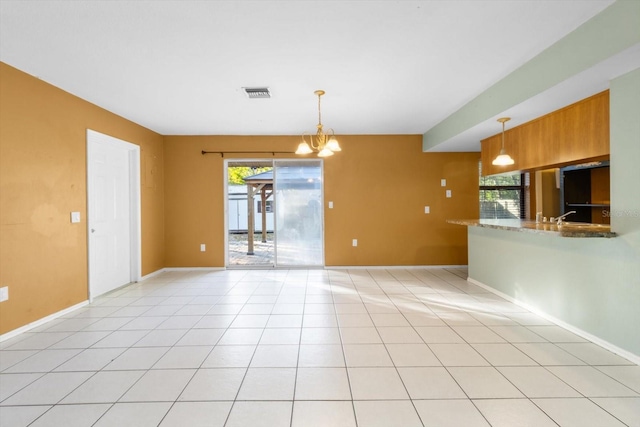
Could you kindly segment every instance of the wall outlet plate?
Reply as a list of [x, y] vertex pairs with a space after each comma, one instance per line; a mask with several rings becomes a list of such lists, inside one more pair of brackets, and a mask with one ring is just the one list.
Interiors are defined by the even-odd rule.
[[333, 209], [333, 201], [329, 201], [328, 203], [328, 207], [329, 209]]
[[451, 198], [452, 197], [452, 193], [451, 190], [446, 190], [446, 196], [447, 198]]
[[441, 187], [445, 187], [446, 185], [446, 179], [441, 179]]
[[206, 250], [206, 244], [201, 244], [200, 246], [200, 250], [201, 252], [205, 252]]
[[0, 288], [0, 302], [6, 301], [9, 299], [8, 286], [7, 286]]
[[71, 212], [70, 219], [72, 224], [73, 223], [80, 223], [81, 221], [80, 212]]
[[424, 212], [425, 214], [429, 214], [430, 212], [430, 208], [429, 206], [425, 206], [424, 208]]
[[358, 241], [357, 239], [353, 239], [352, 241], [352, 245], [353, 247], [357, 247], [358, 245]]

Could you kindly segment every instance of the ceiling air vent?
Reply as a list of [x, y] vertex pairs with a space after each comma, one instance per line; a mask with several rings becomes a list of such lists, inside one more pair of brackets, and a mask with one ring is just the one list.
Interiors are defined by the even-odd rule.
[[247, 96], [251, 99], [258, 99], [271, 98], [271, 95], [268, 87], [243, 87], [243, 89]]

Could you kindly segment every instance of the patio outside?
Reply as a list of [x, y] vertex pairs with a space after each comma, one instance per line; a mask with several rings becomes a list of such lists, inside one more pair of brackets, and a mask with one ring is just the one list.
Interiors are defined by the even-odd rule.
[[274, 264], [274, 237], [272, 232], [267, 232], [267, 243], [261, 241], [261, 234], [256, 234], [254, 237], [253, 255], [247, 255], [248, 249], [248, 238], [247, 234], [239, 233], [229, 233], [229, 266], [261, 266], [259, 265], [271, 266]]

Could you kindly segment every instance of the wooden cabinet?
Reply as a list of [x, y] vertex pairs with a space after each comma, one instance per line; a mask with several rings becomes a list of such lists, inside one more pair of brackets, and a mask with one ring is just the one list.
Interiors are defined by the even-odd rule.
[[[515, 160], [515, 164], [510, 166], [495, 166], [491, 164], [500, 151], [502, 138], [500, 133], [481, 141], [482, 176], [511, 172], [564, 166], [578, 161], [601, 160], [609, 156], [609, 91], [607, 90], [509, 130], [505, 131], [505, 150]], [[496, 128], [500, 128], [497, 121]]]
[[560, 180], [561, 214], [571, 211], [577, 211], [566, 219], [567, 221], [606, 224], [610, 223], [607, 213], [610, 208], [609, 161], [594, 162], [560, 168]]

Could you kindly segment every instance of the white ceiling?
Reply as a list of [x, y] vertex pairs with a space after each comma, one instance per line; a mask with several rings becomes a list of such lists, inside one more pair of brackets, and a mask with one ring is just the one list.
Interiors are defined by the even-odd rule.
[[[403, 1], [0, 1], [0, 57], [2, 61], [163, 135], [295, 135], [314, 130], [317, 118], [315, 89], [323, 89], [328, 93], [322, 98], [323, 123], [340, 134], [422, 134], [505, 76], [611, 4], [613, 0]], [[272, 99], [249, 100], [242, 92], [242, 86], [264, 86], [271, 88]], [[452, 142], [455, 150], [479, 150], [475, 133], [472, 137]]]

